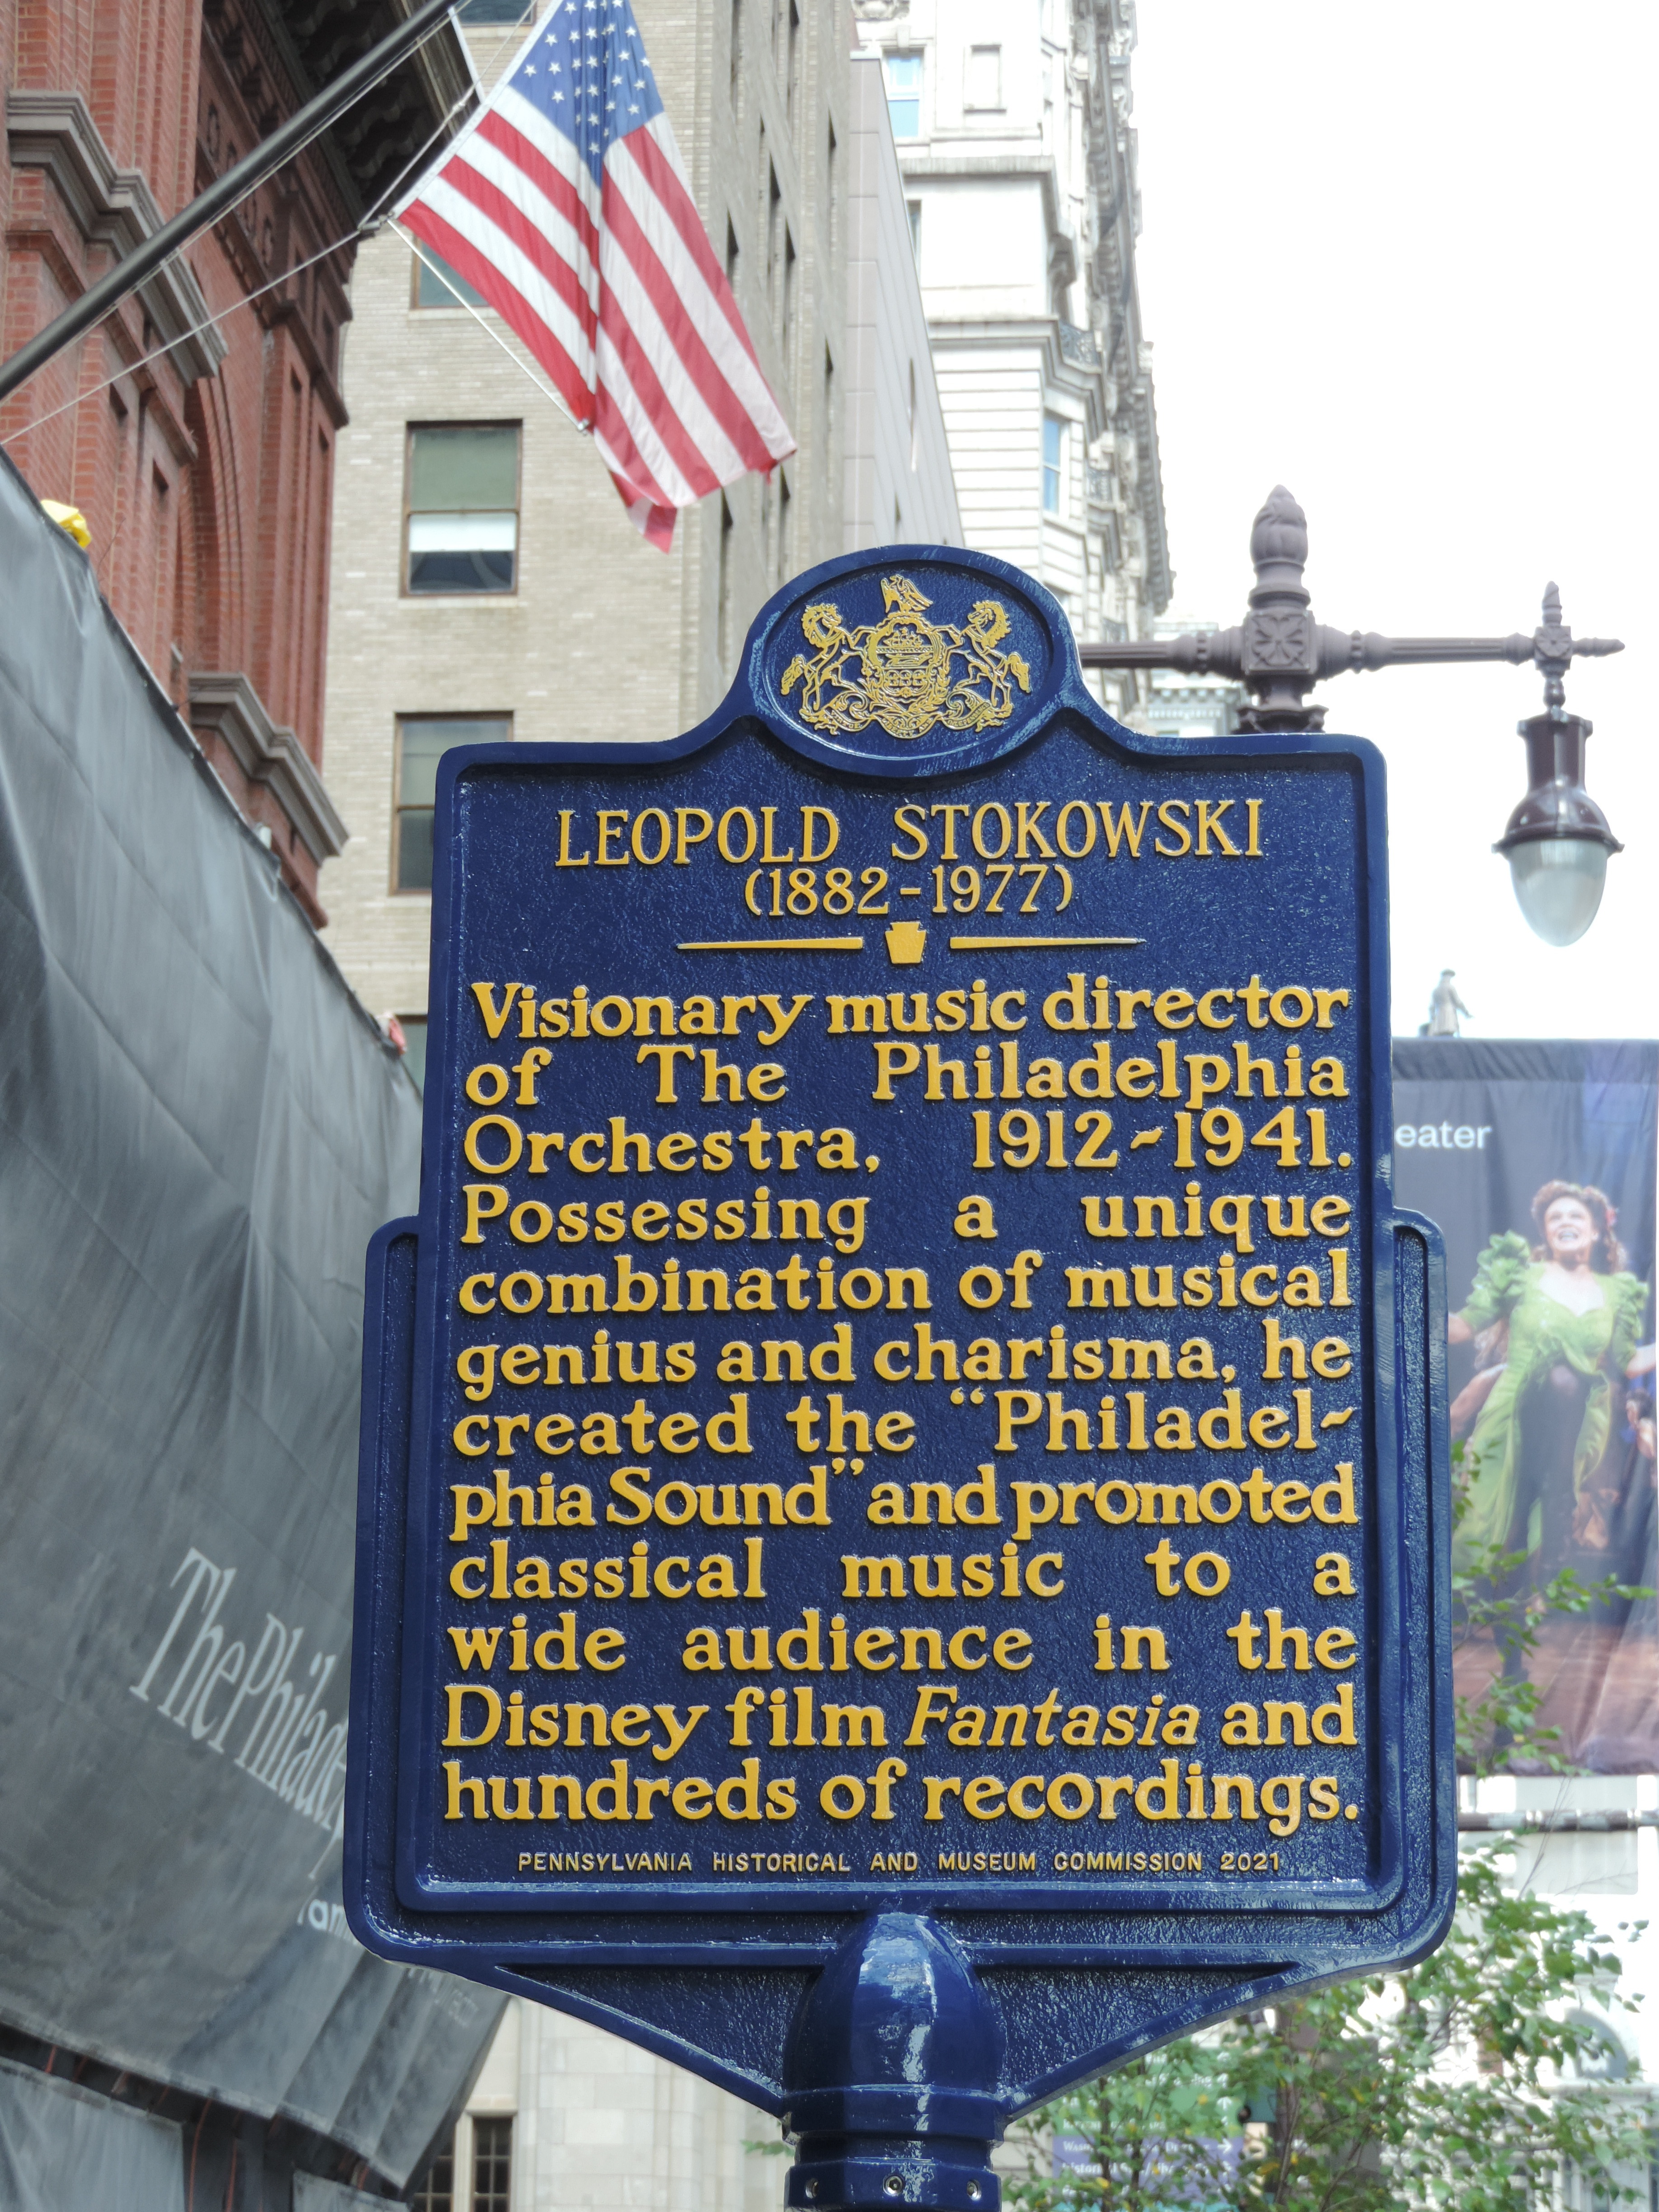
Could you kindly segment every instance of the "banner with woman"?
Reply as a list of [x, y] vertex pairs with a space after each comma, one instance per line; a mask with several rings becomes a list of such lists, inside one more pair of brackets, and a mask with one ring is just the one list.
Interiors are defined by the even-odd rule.
[[1395, 1184], [1401, 1202], [1437, 1220], [1446, 1236], [1452, 1424], [1462, 1504], [1454, 1565], [1481, 1593], [1534, 1612], [1537, 1633], [1528, 1653], [1500, 1632], [1467, 1633], [1457, 1658], [1459, 1695], [1477, 1698], [1496, 1674], [1524, 1674], [1540, 1692], [1534, 1730], [1491, 1747], [1515, 1771], [1538, 1771], [1553, 1758], [1607, 1773], [1659, 1768], [1659, 1527], [1656, 1522], [1653, 1284], [1659, 1043], [1481, 1042], [1434, 1036], [1395, 1046]]

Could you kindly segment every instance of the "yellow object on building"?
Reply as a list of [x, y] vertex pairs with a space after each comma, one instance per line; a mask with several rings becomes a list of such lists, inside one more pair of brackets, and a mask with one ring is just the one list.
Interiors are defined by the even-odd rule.
[[46, 514], [71, 537], [83, 550], [89, 549], [90, 533], [84, 517], [79, 509], [51, 499], [42, 499], [40, 503]]

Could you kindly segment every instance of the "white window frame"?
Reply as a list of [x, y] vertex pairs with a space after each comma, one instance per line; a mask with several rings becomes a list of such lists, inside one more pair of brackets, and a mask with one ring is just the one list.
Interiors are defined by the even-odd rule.
[[[1064, 519], [1066, 512], [1066, 484], [1068, 425], [1065, 417], [1045, 409], [1043, 419], [1042, 464], [1042, 510], [1044, 515]], [[1052, 459], [1050, 454], [1051, 441], [1054, 448]]]
[[[895, 140], [908, 143], [923, 137], [922, 102], [926, 77], [925, 54], [921, 49], [889, 50], [884, 53], [884, 82]], [[914, 129], [902, 130], [894, 108], [915, 104], [915, 119]], [[914, 66], [914, 76], [901, 82], [895, 76], [896, 65]]]

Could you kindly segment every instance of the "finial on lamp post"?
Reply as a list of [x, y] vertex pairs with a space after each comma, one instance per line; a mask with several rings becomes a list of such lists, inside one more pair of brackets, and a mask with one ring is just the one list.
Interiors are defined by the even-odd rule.
[[1306, 514], [1287, 488], [1281, 484], [1275, 486], [1254, 520], [1249, 550], [1257, 580], [1250, 604], [1258, 604], [1265, 592], [1285, 592], [1307, 605], [1310, 595], [1301, 583], [1309, 549]]

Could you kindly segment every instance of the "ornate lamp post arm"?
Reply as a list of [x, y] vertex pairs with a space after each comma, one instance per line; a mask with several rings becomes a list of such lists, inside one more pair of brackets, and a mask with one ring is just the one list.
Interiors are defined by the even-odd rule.
[[232, 210], [398, 66], [447, 17], [455, 0], [421, 0], [389, 34], [285, 121], [270, 137], [222, 173], [209, 187], [100, 276], [43, 330], [0, 364], [0, 401], [9, 396], [64, 349], [122, 303], [171, 257]]
[[1557, 586], [1547, 585], [1537, 629], [1502, 638], [1389, 637], [1377, 633], [1343, 632], [1315, 622], [1303, 576], [1309, 547], [1305, 514], [1287, 490], [1279, 485], [1255, 519], [1249, 546], [1256, 578], [1243, 625], [1204, 635], [1080, 646], [1085, 667], [1164, 669], [1243, 682], [1252, 697], [1239, 722], [1246, 733], [1322, 730], [1326, 709], [1306, 700], [1315, 683], [1342, 672], [1400, 665], [1484, 662], [1531, 663], [1545, 678], [1545, 711], [1517, 726], [1528, 748], [1529, 787], [1496, 848], [1509, 858], [1517, 896], [1529, 925], [1549, 943], [1571, 944], [1588, 928], [1600, 903], [1607, 856], [1622, 849], [1583, 784], [1583, 751], [1592, 725], [1565, 708], [1564, 678], [1574, 657], [1602, 657], [1624, 650], [1619, 639], [1576, 639], [1563, 622]]
[[1247, 732], [1322, 729], [1326, 708], [1306, 702], [1313, 684], [1338, 674], [1398, 665], [1482, 662], [1533, 663], [1546, 678], [1546, 706], [1564, 705], [1563, 676], [1575, 656], [1603, 656], [1623, 650], [1620, 640], [1576, 639], [1562, 621], [1559, 592], [1552, 583], [1544, 595], [1542, 623], [1530, 636], [1517, 633], [1501, 638], [1389, 637], [1375, 632], [1344, 632], [1314, 621], [1303, 576], [1309, 547], [1305, 514], [1283, 486], [1275, 488], [1254, 522], [1249, 549], [1257, 579], [1243, 625], [1205, 635], [1187, 634], [1170, 639], [1081, 646], [1084, 666], [1165, 669], [1243, 681], [1253, 698], [1240, 720]]

